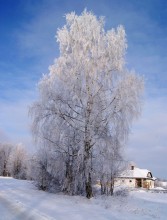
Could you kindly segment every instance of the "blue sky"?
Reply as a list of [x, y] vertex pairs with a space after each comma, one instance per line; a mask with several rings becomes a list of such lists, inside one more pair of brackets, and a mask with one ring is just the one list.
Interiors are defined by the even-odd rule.
[[57, 28], [61, 28], [65, 23], [64, 15], [69, 12], [74, 11], [79, 14], [86, 8], [98, 16], [105, 16], [106, 23], [105, 28], [108, 29], [116, 27], [120, 24], [124, 26], [127, 34], [128, 48], [126, 56], [127, 67], [134, 70], [139, 74], [143, 75], [145, 79], [145, 89], [143, 109], [142, 115], [136, 123], [134, 123], [127, 147], [127, 157], [131, 160], [135, 161], [138, 166], [152, 170], [153, 174], [163, 178], [167, 178], [167, 144], [166, 140], [167, 132], [167, 46], [167, 2], [162, 0], [101, 0], [97, 1], [89, 0], [22, 0], [0, 0], [0, 28], [1, 32], [0, 39], [0, 142], [11, 142], [15, 143], [22, 142], [28, 147], [35, 148], [31, 140], [30, 127], [31, 120], [28, 117], [28, 107], [37, 97], [37, 84], [43, 73], [48, 73], [48, 67], [59, 54], [58, 46], [55, 39], [56, 32]]

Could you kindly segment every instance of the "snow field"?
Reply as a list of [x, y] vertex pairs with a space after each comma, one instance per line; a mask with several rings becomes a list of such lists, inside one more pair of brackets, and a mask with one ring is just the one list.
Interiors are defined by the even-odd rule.
[[143, 191], [144, 190], [130, 192], [128, 196], [125, 197], [119, 196], [108, 197], [104, 196], [98, 196], [93, 198], [89, 200], [83, 197], [79, 196], [68, 196], [61, 194], [53, 194], [37, 190], [31, 181], [18, 180], [11, 178], [4, 178], [0, 177], [0, 220], [18, 220], [22, 219], [27, 220], [66, 220], [68, 219], [73, 220], [110, 220], [138, 220], [145, 219], [143, 220], [159, 219], [166, 220], [167, 212], [167, 194], [163, 193], [154, 193]]

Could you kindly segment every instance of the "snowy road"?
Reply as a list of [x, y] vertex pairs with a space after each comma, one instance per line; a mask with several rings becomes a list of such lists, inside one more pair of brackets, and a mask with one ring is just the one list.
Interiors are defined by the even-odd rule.
[[6, 178], [0, 177], [0, 220], [68, 220], [116, 220], [150, 220], [154, 219], [161, 220], [166, 220], [167, 212], [167, 194], [146, 192], [144, 190], [131, 192], [128, 197], [108, 197], [100, 196], [93, 198], [89, 200], [83, 197], [79, 196], [68, 196], [61, 194], [54, 194], [41, 191], [37, 190], [31, 181], [18, 180], [11, 178]]
[[35, 220], [53, 220], [53, 218], [49, 218], [48, 216], [45, 216], [38, 212], [33, 210], [34, 211], [29, 210], [28, 207], [27, 207], [18, 201], [14, 202], [16, 203], [11, 202], [5, 198], [0, 194], [0, 220]]
[[52, 220], [54, 219], [50, 217], [45, 215], [40, 212], [39, 214], [38, 211], [33, 209], [32, 211], [29, 207], [24, 206], [26, 205], [18, 201], [10, 201], [5, 198], [5, 197], [0, 195], [0, 220], [36, 220]]
[[8, 204], [7, 204], [3, 198], [2, 199], [0, 195], [0, 219], [11, 220], [14, 214], [15, 214], [12, 209], [10, 209]]

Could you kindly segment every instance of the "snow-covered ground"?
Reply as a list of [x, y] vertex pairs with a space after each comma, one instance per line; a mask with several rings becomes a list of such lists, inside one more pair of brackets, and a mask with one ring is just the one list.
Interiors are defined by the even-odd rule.
[[89, 200], [85, 198], [78, 196], [67, 196], [60, 194], [53, 194], [41, 191], [38, 191], [30, 181], [17, 180], [12, 178], [6, 178], [0, 177], [0, 220], [47, 220], [68, 220], [66, 219], [75, 220], [127, 220], [141, 220], [160, 219], [167, 220], [167, 193], [155, 193], [147, 192], [142, 190], [138, 191], [133, 191], [126, 197], [117, 196], [109, 197], [98, 196]]

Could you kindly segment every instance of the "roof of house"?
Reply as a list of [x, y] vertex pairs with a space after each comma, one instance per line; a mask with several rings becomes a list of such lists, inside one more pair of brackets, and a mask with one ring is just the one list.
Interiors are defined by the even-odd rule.
[[151, 171], [150, 171], [146, 169], [142, 169], [135, 167], [132, 169], [128, 169], [122, 172], [120, 176], [118, 177], [131, 178], [142, 178], [153, 179], [153, 180], [157, 178], [153, 177]]

